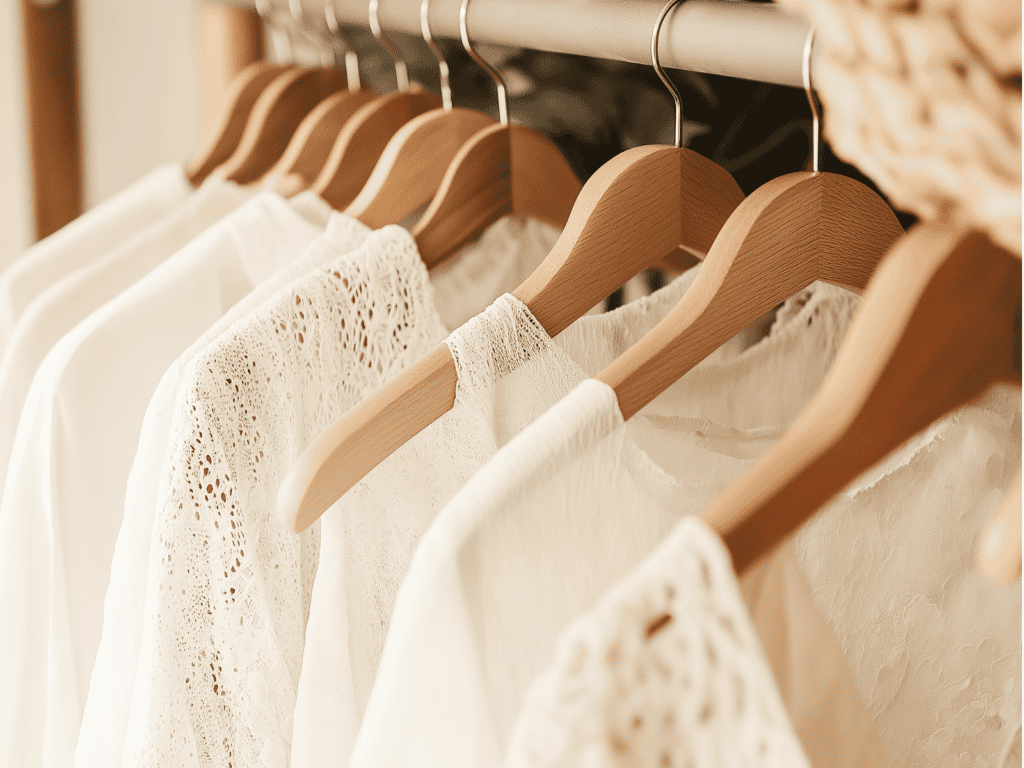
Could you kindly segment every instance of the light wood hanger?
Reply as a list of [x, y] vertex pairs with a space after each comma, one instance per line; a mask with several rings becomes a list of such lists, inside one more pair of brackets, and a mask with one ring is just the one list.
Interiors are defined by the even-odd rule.
[[240, 184], [247, 184], [258, 180], [277, 162], [285, 150], [291, 137], [305, 116], [324, 99], [346, 86], [346, 73], [342, 70], [334, 67], [293, 68], [278, 76], [261, 94], [247, 123], [241, 142], [228, 160], [216, 170], [228, 179]]
[[334, 49], [335, 64], [345, 61], [348, 89], [329, 96], [321, 102], [304, 118], [295, 131], [283, 155], [264, 177], [261, 183], [276, 177], [274, 189], [281, 195], [288, 197], [308, 188], [313, 184], [325, 166], [335, 141], [347, 122], [364, 106], [381, 98], [379, 94], [361, 87], [358, 57], [347, 35], [341, 28], [336, 17], [332, 0], [325, 0], [325, 19]]
[[813, 29], [805, 46], [804, 77], [813, 117], [813, 172], [794, 173], [770, 181], [751, 194], [729, 218], [715, 240], [696, 279], [677, 305], [647, 334], [596, 377], [614, 389], [623, 418], [627, 420], [742, 329], [818, 279], [858, 292], [863, 290], [879, 261], [904, 232], [891, 209], [877, 194], [862, 184], [844, 176], [818, 172], [818, 115], [809, 78], [813, 40]]
[[736, 484], [707, 508], [701, 516], [724, 537], [738, 574], [762, 556], [861, 473], [936, 420], [982, 395], [991, 385], [1004, 382], [1021, 386], [1020, 345], [1021, 262], [979, 233], [967, 233], [936, 223], [914, 227], [894, 248], [877, 269], [837, 357], [815, 397], [773, 449]]
[[467, 19], [469, 0], [463, 0], [460, 10], [460, 32], [464, 49], [491, 77], [497, 89], [499, 109], [499, 123], [481, 130], [462, 146], [449, 165], [437, 193], [412, 232], [425, 265], [432, 267], [454, 253], [463, 245], [479, 236], [489, 225], [506, 215], [515, 214], [530, 217], [558, 227], [564, 225], [581, 186], [559, 150], [543, 134], [526, 126], [509, 124], [506, 87], [499, 73], [476, 52], [469, 38]]
[[424, 39], [438, 61], [443, 108], [429, 111], [414, 118], [396, 132], [385, 148], [365, 185], [345, 211], [373, 229], [401, 221], [430, 202], [442, 184], [448, 167], [461, 147], [479, 131], [494, 124], [493, 119], [479, 111], [453, 107], [447, 61], [433, 39], [429, 23], [429, 0], [422, 0], [420, 8], [421, 29]]
[[[524, 303], [552, 338], [635, 275], [680, 248], [699, 256], [707, 252], [721, 227], [744, 198], [732, 176], [711, 161], [681, 146], [681, 108], [677, 91], [661, 69], [657, 53], [658, 31], [674, 0], [661, 12], [651, 44], [657, 70], [676, 101], [676, 146], [645, 146], [623, 152], [600, 168], [580, 192], [557, 243], [536, 271], [513, 292]], [[386, 457], [454, 406], [457, 373], [448, 347], [443, 344], [349, 412], [303, 452], [281, 486], [276, 504], [279, 516], [291, 530], [301, 531]], [[510, 188], [522, 190], [524, 198], [531, 188], [549, 189], [555, 167], [510, 164], [504, 167], [526, 175], [526, 181], [490, 181], [497, 192], [492, 199], [508, 196]], [[484, 130], [488, 140], [494, 141], [493, 129]]]
[[191, 159], [186, 167], [186, 177], [192, 186], [197, 187], [212, 173], [215, 168], [228, 160], [240, 143], [248, 120], [261, 94], [276, 78], [291, 67], [287, 65], [273, 65], [260, 61], [249, 65], [236, 75], [229, 87], [219, 122], [203, 148]]
[[417, 116], [442, 106], [441, 98], [409, 81], [406, 65], [398, 49], [383, 33], [378, 20], [378, 0], [370, 0], [369, 11], [370, 28], [376, 38], [394, 60], [398, 90], [364, 106], [353, 115], [336, 139], [326, 163], [315, 181], [310, 188], [337, 210], [344, 210], [355, 198], [368, 180], [389, 141], [401, 127]]

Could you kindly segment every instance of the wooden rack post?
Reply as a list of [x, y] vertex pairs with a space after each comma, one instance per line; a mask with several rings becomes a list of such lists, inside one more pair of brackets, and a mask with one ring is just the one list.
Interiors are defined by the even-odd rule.
[[75, 0], [21, 0], [26, 82], [26, 94], [36, 239], [46, 237], [77, 217], [82, 211], [82, 170], [78, 82], [78, 62]]

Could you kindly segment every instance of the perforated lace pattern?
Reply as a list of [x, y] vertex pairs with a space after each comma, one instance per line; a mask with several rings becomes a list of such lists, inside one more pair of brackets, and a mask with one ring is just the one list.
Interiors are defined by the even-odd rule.
[[559, 639], [553, 663], [532, 685], [514, 730], [504, 764], [509, 768], [611, 768], [617, 766], [664, 768], [727, 768], [731, 766], [809, 766], [787, 715], [744, 604], [724, 546], [698, 518], [686, 518], [645, 562], [605, 595], [594, 610], [574, 621]]
[[434, 311], [430, 285], [410, 235], [394, 226], [374, 233], [355, 258], [340, 259], [280, 294], [192, 362], [179, 392], [154, 527], [146, 626], [125, 759], [131, 765], [287, 766], [292, 714], [319, 545], [318, 525], [297, 536], [285, 530], [274, 516], [275, 492], [291, 464], [308, 443], [356, 403], [445, 338], [446, 331]]

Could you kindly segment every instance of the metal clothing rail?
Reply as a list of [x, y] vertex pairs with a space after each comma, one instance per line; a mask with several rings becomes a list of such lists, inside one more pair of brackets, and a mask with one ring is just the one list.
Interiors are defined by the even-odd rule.
[[[804, 18], [773, 5], [731, 0], [690, 0], [678, 6], [665, 21], [659, 49], [664, 67], [722, 75], [798, 87], [802, 85], [801, 69], [803, 48], [810, 26]], [[666, 0], [473, 0], [468, 9], [468, 25], [475, 42], [520, 47], [638, 63], [651, 63], [650, 44], [654, 23]], [[379, 21], [385, 30], [420, 35], [420, 0], [379, 0]], [[459, 38], [459, 0], [431, 0], [430, 13], [432, 32], [437, 37]], [[368, 0], [334, 0], [335, 14], [342, 23], [368, 26]], [[300, 0], [308, 19], [324, 19], [325, 0]], [[270, 0], [276, 11], [288, 13], [288, 0]], [[256, 0], [226, 0], [232, 4], [254, 7]]]

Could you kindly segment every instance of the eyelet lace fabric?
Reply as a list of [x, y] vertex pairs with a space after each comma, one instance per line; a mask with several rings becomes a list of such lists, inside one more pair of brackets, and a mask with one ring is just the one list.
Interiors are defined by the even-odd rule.
[[[145, 627], [125, 749], [126, 765], [286, 766], [289, 760], [293, 713], [313, 584], [319, 557], [319, 524], [298, 536], [284, 530], [274, 515], [275, 495], [286, 472], [305, 446], [356, 404], [442, 341], [447, 333], [437, 301], [454, 313], [443, 286], [433, 288], [410, 235], [399, 227], [387, 227], [372, 234], [359, 250], [322, 268], [282, 292], [219, 339], [189, 364], [176, 402], [153, 534]], [[459, 278], [459, 266], [471, 271], [496, 260], [518, 260], [531, 270], [546, 254], [558, 231], [535, 222], [519, 221], [511, 224], [499, 222], [458, 256], [450, 278]], [[482, 288], [457, 307], [478, 312], [493, 299]]]
[[394, 227], [372, 234], [357, 258], [339, 260], [285, 291], [193, 361], [178, 396], [154, 528], [142, 652], [125, 751], [127, 765], [286, 766], [291, 720], [319, 542], [318, 525], [297, 536], [285, 530], [273, 514], [276, 490], [292, 462], [310, 441], [359, 401], [443, 339], [446, 331], [433, 309], [430, 285], [411, 237]]
[[[349, 216], [327, 213], [326, 232], [315, 240], [301, 257], [258, 285], [184, 352], [165, 372], [147, 408], [125, 493], [124, 514], [113, 557], [110, 580], [105, 598], [103, 632], [91, 679], [75, 755], [75, 768], [103, 768], [120, 763], [140, 650], [149, 562], [148, 555], [164, 454], [167, 447], [177, 392], [184, 379], [186, 366], [220, 336], [284, 288], [361, 245], [371, 230]], [[316, 197], [302, 201], [308, 211], [321, 201]], [[296, 207], [298, 198], [289, 202]]]
[[639, 768], [810, 767], [789, 720], [744, 603], [724, 545], [698, 518], [689, 518], [680, 523], [666, 541], [630, 575], [607, 593], [593, 611], [575, 620], [559, 639], [552, 664], [536, 679], [524, 702], [523, 715], [514, 728], [505, 762], [506, 768]]

